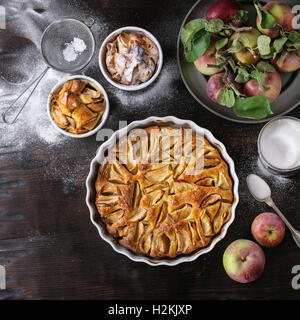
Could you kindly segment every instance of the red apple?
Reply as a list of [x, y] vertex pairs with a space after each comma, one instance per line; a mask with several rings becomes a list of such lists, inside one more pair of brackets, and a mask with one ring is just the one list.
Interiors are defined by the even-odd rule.
[[249, 80], [245, 85], [244, 88], [244, 92], [248, 97], [255, 96], [265, 96], [268, 98], [269, 102], [273, 102], [279, 95], [281, 91], [282, 85], [282, 81], [279, 73], [277, 72], [268, 72], [270, 73], [265, 73], [265, 80], [263, 84], [266, 88], [266, 92], [265, 90], [260, 90], [260, 86], [257, 80], [253, 79]]
[[260, 245], [267, 247], [274, 247], [281, 243], [284, 237], [285, 233], [285, 225], [281, 218], [277, 215], [272, 213], [262, 213], [255, 218], [252, 224], [251, 230], [253, 236]]
[[224, 23], [228, 23], [232, 22], [233, 24], [237, 26], [241, 26], [241, 22], [235, 20], [235, 16], [238, 11], [243, 10], [243, 9], [242, 5], [238, 2], [234, 0], [219, 0], [211, 6], [209, 8], [207, 11], [206, 16], [206, 20], [217, 19], [217, 18], [223, 20]]
[[212, 40], [209, 47], [205, 53], [199, 58], [198, 58], [194, 63], [198, 71], [206, 75], [211, 75], [219, 72], [223, 70], [220, 68], [208, 67], [208, 64], [214, 65], [218, 64], [216, 56], [216, 51], [215, 44], [216, 40], [212, 38]]
[[223, 264], [226, 272], [229, 277], [234, 280], [241, 283], [246, 283], [251, 282], [257, 279], [262, 273], [264, 269], [265, 265], [265, 256], [263, 251], [259, 245], [252, 241], [243, 239], [235, 241], [228, 246], [224, 253], [223, 258]]
[[271, 60], [271, 62], [279, 72], [293, 72], [299, 69], [300, 67], [300, 57], [296, 51], [291, 52], [283, 51], [281, 54], [276, 56], [276, 58]]
[[[277, 2], [271, 1], [264, 6], [264, 9], [271, 14], [276, 18], [278, 24], [282, 26], [284, 30], [289, 32], [293, 30], [292, 22], [294, 17], [295, 17], [293, 13], [291, 8], [286, 4], [281, 2]], [[257, 27], [262, 33], [267, 35], [272, 38], [274, 38], [278, 37], [280, 33], [279, 28], [279, 26], [275, 26], [274, 28], [270, 29], [263, 29], [261, 26], [259, 17], [257, 17]]]
[[226, 85], [226, 81], [232, 83], [241, 92], [242, 88], [240, 84], [235, 82], [234, 80], [234, 76], [232, 74], [228, 74], [227, 78], [225, 79], [224, 80], [225, 73], [217, 73], [210, 77], [207, 83], [207, 85], [206, 89], [208, 97], [213, 101], [217, 103], [218, 103], [218, 99], [217, 98], [220, 91]]

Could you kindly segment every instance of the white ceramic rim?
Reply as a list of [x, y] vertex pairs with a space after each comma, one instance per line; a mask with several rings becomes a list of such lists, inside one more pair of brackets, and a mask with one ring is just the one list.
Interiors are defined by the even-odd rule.
[[[86, 202], [90, 212], [90, 219], [97, 229], [101, 238], [112, 246], [115, 251], [126, 256], [133, 261], [146, 263], [151, 266], [159, 266], [163, 265], [170, 266], [175, 266], [181, 263], [194, 261], [201, 255], [207, 253], [212, 250], [219, 241], [224, 238], [230, 225], [231, 225], [235, 218], [235, 212], [239, 199], [238, 191], [239, 181], [235, 171], [234, 162], [228, 154], [224, 145], [214, 137], [210, 131], [201, 127], [200, 127], [190, 120], [184, 120], [171, 116], [161, 118], [159, 117], [150, 117], [144, 120], [133, 121], [126, 127], [114, 132], [112, 136], [100, 146], [95, 157], [91, 162], [90, 169], [86, 182], [87, 193], [86, 198]], [[233, 188], [234, 200], [231, 217], [223, 226], [220, 233], [215, 237], [212, 240], [208, 246], [200, 249], [188, 255], [182, 255], [176, 258], [172, 258], [168, 259], [164, 258], [158, 259], [136, 254], [128, 249], [118, 244], [118, 243], [106, 230], [105, 225], [100, 222], [97, 222], [96, 219], [98, 212], [94, 203], [95, 182], [98, 172], [99, 164], [102, 163], [105, 158], [104, 152], [113, 147], [113, 143], [116, 139], [118, 140], [129, 133], [133, 129], [146, 127], [154, 124], [159, 125], [166, 124], [181, 127], [181, 126], [190, 128], [195, 132], [199, 134], [204, 134], [208, 141], [218, 148], [223, 158], [228, 164], [230, 173], [233, 180]]]
[[[73, 75], [71, 76], [66, 76], [53, 87], [48, 97], [47, 104], [47, 113], [51, 123], [54, 128], [61, 133], [69, 137], [76, 138], [83, 138], [88, 137], [94, 134], [103, 127], [108, 117], [109, 113], [109, 101], [108, 96], [105, 90], [99, 82], [92, 78], [84, 75]], [[106, 101], [106, 105], [105, 110], [102, 116], [101, 122], [92, 130], [86, 133], [77, 135], [66, 131], [56, 125], [51, 116], [50, 110], [51, 100], [51, 94], [56, 92], [60, 90], [64, 83], [69, 80], [73, 80], [74, 79], [83, 79], [93, 83], [94, 85], [100, 89]]]
[[[99, 55], [99, 63], [100, 69], [103, 75], [108, 82], [119, 89], [127, 91], [135, 91], [140, 90], [145, 88], [155, 81], [159, 74], [162, 68], [163, 62], [163, 53], [160, 44], [153, 34], [146, 30], [145, 29], [133, 26], [127, 26], [118, 29], [109, 34], [103, 42], [100, 48]], [[112, 79], [106, 68], [105, 61], [106, 48], [106, 44], [116, 38], [118, 34], [124, 31], [130, 31], [141, 32], [145, 34], [148, 38], [154, 42], [158, 49], [159, 53], [159, 57], [158, 62], [155, 73], [149, 80], [143, 83], [136, 85], [123, 85], [113, 80]]]

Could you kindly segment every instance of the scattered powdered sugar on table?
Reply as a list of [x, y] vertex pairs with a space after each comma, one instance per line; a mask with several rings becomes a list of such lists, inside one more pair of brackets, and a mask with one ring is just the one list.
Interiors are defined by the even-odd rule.
[[[45, 125], [42, 122], [42, 125], [37, 127], [36, 130], [38, 137], [45, 142], [49, 144], [56, 145], [54, 144], [62, 143], [60, 142], [66, 140], [64, 136], [56, 131], [52, 126]], [[61, 141], [57, 140], [60, 139]]]
[[[273, 174], [264, 167], [259, 158], [257, 149], [254, 150], [250, 148], [242, 148], [240, 155], [242, 159], [247, 159], [247, 161], [237, 162], [237, 171], [241, 182], [246, 183], [246, 177], [252, 173], [256, 174], [265, 180], [269, 185], [272, 191], [275, 187], [277, 190], [284, 191], [288, 190], [290, 191], [294, 190], [296, 185], [294, 180], [291, 178]], [[249, 196], [248, 187], [245, 193]]]
[[[71, 160], [67, 158], [65, 154], [59, 152], [56, 148], [55, 152], [50, 155], [49, 162], [47, 166], [44, 171], [44, 175], [45, 179], [54, 180], [56, 185], [66, 194], [73, 193], [79, 188], [83, 188], [87, 175], [87, 165], [85, 161], [81, 161], [76, 158], [73, 162], [72, 159], [74, 158], [74, 154], [70, 153]], [[76, 153], [76, 149], [73, 149], [73, 152]]]
[[[22, 157], [23, 153], [32, 152], [35, 148], [39, 149], [38, 154], [46, 158], [47, 165], [44, 169], [44, 179], [53, 181], [67, 194], [78, 188], [83, 188], [87, 172], [87, 161], [76, 160], [72, 161], [66, 161], [66, 153], [65, 148], [70, 142], [73, 147], [68, 150], [70, 157], [75, 156], [77, 148], [83, 147], [87, 141], [76, 141], [58, 132], [51, 124], [47, 114], [47, 98], [53, 86], [67, 75], [50, 69], [39, 84], [17, 120], [13, 125], [8, 125], [0, 121], [0, 157], [4, 157], [11, 152], [17, 159]], [[82, 1], [74, 1], [71, 7], [67, 2], [53, 1], [49, 7], [50, 0], [45, 0], [42, 6], [48, 9], [39, 17], [34, 10], [29, 10], [20, 14], [20, 18], [10, 21], [7, 30], [2, 36], [10, 31], [11, 25], [13, 32], [10, 36], [14, 41], [11, 45], [13, 50], [8, 63], [0, 64], [1, 71], [0, 78], [0, 93], [1, 113], [6, 109], [42, 70], [45, 66], [39, 53], [39, 45], [41, 34], [47, 23], [51, 23], [53, 19], [57, 19], [69, 16], [81, 18], [93, 16], [95, 21], [93, 31], [97, 36], [96, 40], [105, 37], [111, 30], [111, 24], [99, 11], [95, 17], [95, 11]], [[65, 41], [72, 43], [61, 49], [61, 55], [63, 60], [63, 50], [69, 47], [78, 54], [87, 49], [86, 43], [79, 37]], [[75, 56], [71, 53], [65, 54], [71, 61]], [[99, 66], [91, 63], [89, 66], [95, 69]], [[100, 41], [96, 44], [100, 47]], [[15, 50], [18, 44], [19, 50]], [[11, 0], [6, 2], [10, 4]], [[91, 157], [95, 155], [87, 155]]]
[[164, 64], [160, 74], [156, 80], [148, 87], [141, 91], [134, 92], [130, 92], [121, 90], [115, 90], [114, 95], [120, 102], [121, 106], [126, 108], [130, 107], [131, 111], [136, 107], [143, 106], [146, 104], [144, 103], [150, 104], [154, 101], [157, 101], [162, 98], [169, 100], [173, 99], [177, 93], [177, 89], [173, 82], [180, 79], [180, 76], [178, 72], [177, 67], [176, 60], [172, 59]]
[[69, 43], [65, 43], [66, 47], [63, 51], [63, 54], [64, 58], [67, 62], [71, 62], [76, 60], [78, 56], [79, 55], [84, 51], [87, 49], [85, 42], [81, 39], [77, 37], [74, 37], [72, 41]]
[[[31, 97], [17, 120], [14, 124], [8, 125], [1, 123], [0, 130], [1, 139], [0, 150], [5, 147], [13, 151], [21, 151], [29, 144], [35, 144], [40, 141], [50, 146], [54, 146], [67, 140], [68, 138], [58, 132], [51, 124], [47, 114], [47, 102], [48, 96], [52, 87], [57, 81], [61, 79], [61, 73], [51, 70], [49, 70]], [[7, 108], [13, 101], [13, 99], [6, 103]]]
[[[62, 78], [62, 74], [53, 70], [49, 70], [44, 78], [28, 102], [15, 124], [11, 125], [6, 125], [1, 122], [0, 129], [1, 141], [0, 148], [0, 152], [21, 152], [26, 149], [30, 144], [40, 148], [42, 143], [46, 147], [45, 151], [48, 157], [48, 163], [44, 171], [44, 179], [57, 181], [57, 185], [61, 185], [62, 191], [66, 194], [74, 191], [78, 185], [82, 186], [86, 176], [86, 164], [77, 161], [71, 162], [66, 161], [64, 151], [61, 155], [60, 150], [72, 140], [72, 138], [67, 137], [57, 131], [52, 125], [47, 114], [47, 98], [54, 84]], [[70, 153], [71, 158], [74, 154]]]
[[[278, 205], [281, 204], [280, 199], [281, 197], [281, 201], [288, 198], [288, 193], [296, 194], [297, 190], [297, 186], [296, 181], [293, 177], [284, 177], [279, 175], [275, 175], [270, 172], [265, 168], [261, 162], [258, 157], [258, 153], [256, 148], [242, 148], [240, 154], [241, 159], [247, 159], [247, 161], [236, 161], [236, 171], [238, 175], [241, 185], [244, 185], [244, 188], [240, 188], [239, 191], [240, 202], [239, 207], [243, 208], [243, 206], [246, 207], [249, 212], [257, 213], [265, 211], [270, 210], [266, 204], [259, 202], [253, 198], [249, 191], [247, 186], [246, 179], [248, 175], [253, 173], [257, 175], [263, 179], [270, 187], [275, 202], [278, 202]], [[245, 224], [249, 222], [247, 215], [240, 215], [240, 219], [242, 219]]]
[[273, 187], [274, 188], [278, 189], [283, 192], [289, 191], [293, 191], [295, 188], [295, 182], [291, 178], [273, 174], [268, 171], [261, 162], [259, 158], [257, 160], [257, 165], [261, 174], [262, 178], [266, 180], [267, 183], [271, 182], [270, 183], [271, 191]]

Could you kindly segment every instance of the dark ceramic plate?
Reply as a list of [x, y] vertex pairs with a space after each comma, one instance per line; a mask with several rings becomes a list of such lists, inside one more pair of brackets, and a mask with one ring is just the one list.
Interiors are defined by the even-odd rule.
[[[206, 89], [207, 77], [198, 72], [193, 63], [189, 63], [184, 60], [183, 53], [183, 47], [180, 40], [180, 34], [179, 32], [177, 44], [177, 58], [181, 76], [185, 85], [193, 97], [203, 106], [213, 113], [228, 120], [229, 120], [241, 123], [252, 123], [267, 122], [273, 117], [286, 114], [296, 108], [300, 101], [300, 82], [299, 71], [291, 73], [281, 73], [283, 85], [280, 96], [270, 105], [274, 114], [262, 120], [254, 120], [237, 117], [231, 109], [217, 104], [211, 101], [206, 94]], [[188, 22], [191, 20], [205, 17], [207, 9], [216, 1], [204, 0], [200, 0], [190, 9], [183, 22], [181, 28]], [[245, 9], [249, 11], [250, 25], [255, 26], [256, 11], [251, 1], [241, 1]], [[296, 5], [298, 1], [284, 1], [291, 6]]]

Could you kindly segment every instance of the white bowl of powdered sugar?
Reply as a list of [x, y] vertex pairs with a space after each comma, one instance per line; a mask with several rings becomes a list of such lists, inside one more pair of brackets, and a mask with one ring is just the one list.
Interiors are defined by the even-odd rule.
[[161, 70], [163, 62], [163, 53], [160, 45], [158, 41], [150, 32], [138, 27], [128, 26], [116, 30], [107, 36], [101, 46], [99, 56], [99, 64], [102, 74], [110, 84], [120, 89], [128, 91], [134, 91], [146, 88], [148, 86], [155, 81]]

